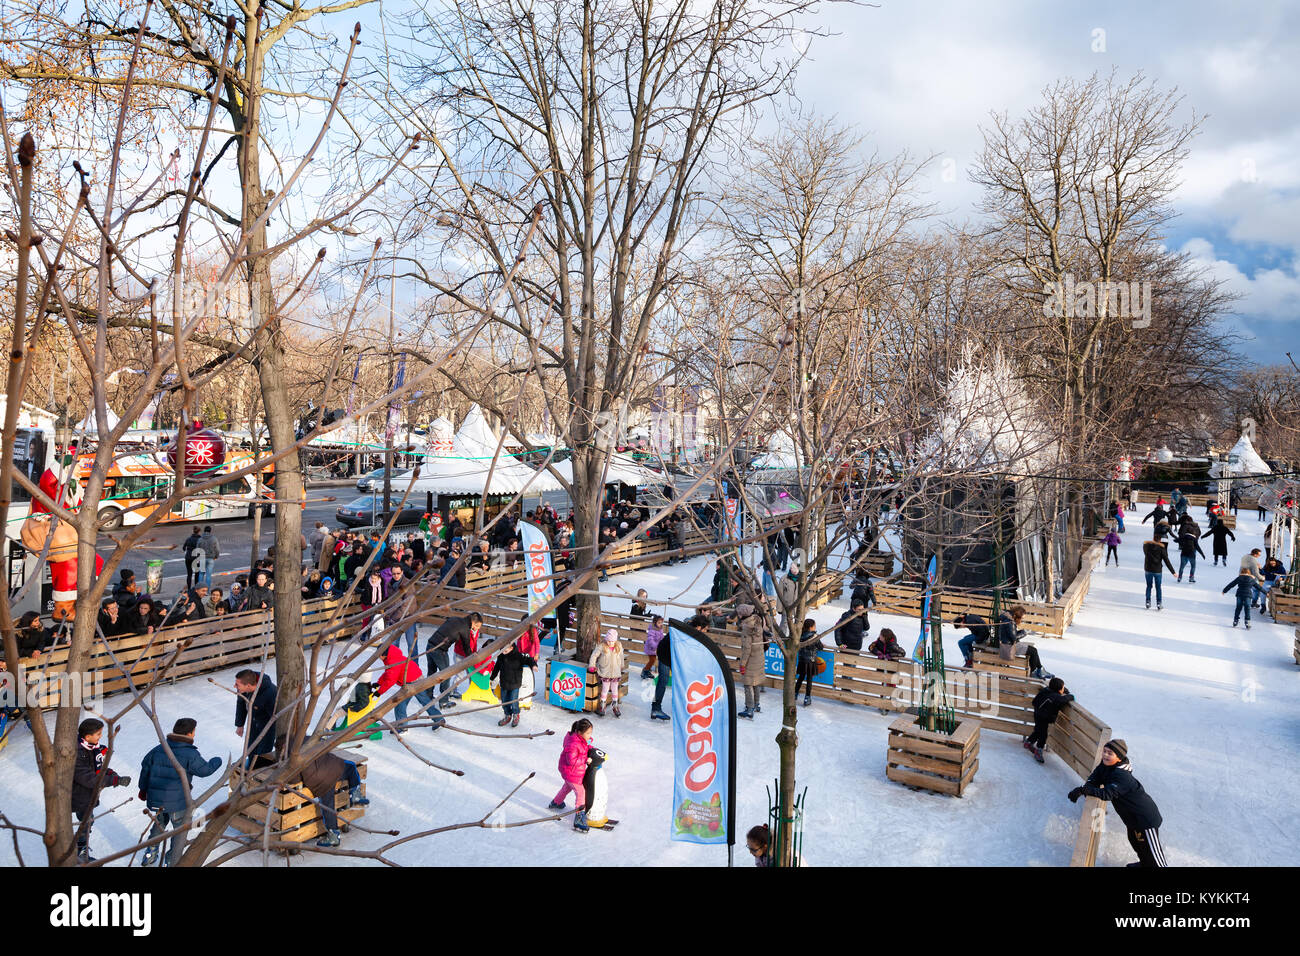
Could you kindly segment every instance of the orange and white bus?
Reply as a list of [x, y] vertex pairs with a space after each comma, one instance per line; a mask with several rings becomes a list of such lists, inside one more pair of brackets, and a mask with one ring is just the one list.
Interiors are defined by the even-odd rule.
[[[99, 514], [104, 520], [102, 527], [111, 530], [140, 523], [171, 495], [174, 489], [175, 473], [165, 451], [129, 454], [116, 458], [110, 467], [99, 507]], [[259, 499], [255, 472], [233, 478], [206, 492], [183, 499], [161, 518], [161, 522], [197, 521], [226, 518], [251, 517]], [[254, 461], [250, 452], [227, 452], [224, 464], [214, 472], [216, 476], [237, 471]], [[264, 514], [271, 514], [274, 477], [273, 466], [263, 469], [263, 491], [261, 499]], [[76, 476], [82, 489], [93, 465], [93, 455], [85, 454], [78, 457]]]

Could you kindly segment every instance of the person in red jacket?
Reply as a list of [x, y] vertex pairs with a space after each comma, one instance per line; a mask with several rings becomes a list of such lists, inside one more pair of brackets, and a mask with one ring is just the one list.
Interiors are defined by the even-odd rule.
[[[380, 696], [393, 687], [398, 687], [399, 695], [405, 693], [405, 685], [419, 681], [423, 675], [418, 665], [406, 656], [395, 639], [388, 646], [384, 654], [385, 670], [376, 688], [376, 693]], [[432, 730], [437, 730], [446, 722], [436, 704], [436, 696], [432, 688], [416, 692], [414, 696], [421, 706], [421, 711], [427, 710], [433, 719]], [[397, 704], [395, 710], [397, 734], [403, 733], [410, 699], [409, 695]]]
[[589, 754], [593, 739], [593, 726], [590, 720], [583, 718], [573, 722], [570, 732], [565, 736], [562, 752], [557, 765], [564, 784], [549, 805], [548, 809], [561, 810], [565, 807], [564, 799], [571, 790], [575, 794], [577, 810], [574, 819], [574, 829], [584, 833], [588, 832], [585, 809], [586, 795], [583, 780], [590, 761]]

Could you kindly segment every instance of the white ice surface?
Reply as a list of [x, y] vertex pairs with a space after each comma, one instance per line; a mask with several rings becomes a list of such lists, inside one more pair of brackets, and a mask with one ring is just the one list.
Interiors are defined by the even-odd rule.
[[[1166, 818], [1161, 834], [1171, 865], [1288, 865], [1300, 858], [1300, 716], [1300, 671], [1291, 658], [1292, 628], [1255, 621], [1252, 631], [1231, 628], [1232, 596], [1220, 594], [1245, 548], [1261, 543], [1262, 525], [1243, 510], [1228, 572], [1202, 561], [1196, 585], [1165, 582], [1165, 610], [1142, 609], [1141, 527], [1132, 523], [1121, 547], [1122, 567], [1098, 569], [1084, 607], [1065, 640], [1036, 639], [1046, 665], [1128, 744], [1135, 771]], [[963, 799], [912, 792], [884, 777], [887, 716], [860, 706], [819, 701], [799, 711], [798, 781], [808, 789], [804, 852], [810, 865], [1066, 865], [1080, 813], [1064, 796], [1079, 779], [1055, 757], [1038, 766], [1012, 736], [990, 731], [982, 735], [979, 772]], [[609, 753], [610, 813], [621, 821], [616, 832], [576, 834], [567, 823], [548, 822], [511, 829], [453, 831], [393, 851], [395, 862], [420, 865], [721, 865], [726, 849], [669, 842], [672, 749], [671, 724], [647, 719], [652, 688], [634, 673], [622, 719], [596, 719], [595, 743]], [[499, 816], [506, 823], [541, 816], [560, 783], [556, 769], [562, 734], [576, 716], [540, 703], [524, 713], [521, 730], [554, 729], [556, 736], [529, 740], [498, 740], [414, 728], [404, 738], [429, 758], [466, 773], [460, 778], [425, 768], [392, 739], [365, 743], [371, 804], [362, 824], [370, 829], [411, 831], [478, 819], [530, 772], [537, 774]], [[768, 787], [778, 772], [779, 693], [768, 689], [756, 721], [739, 721], [739, 831], [766, 819]], [[157, 706], [164, 726], [183, 715], [199, 720], [198, 745], [205, 756], [238, 753], [231, 695], [198, 676], [157, 690]], [[41, 828], [42, 803], [29, 732], [18, 726], [0, 757], [0, 808], [14, 823]], [[712, 561], [701, 557], [688, 564], [615, 576], [604, 587], [633, 594], [642, 586], [657, 600], [704, 601], [712, 579]], [[106, 791], [101, 811], [132, 800], [96, 821], [91, 851], [100, 857], [135, 840], [146, 823], [132, 789]], [[123, 720], [114, 767], [133, 776], [156, 738], [138, 710]], [[1134, 857], [1112, 812], [1099, 863], [1118, 866]], [[871, 614], [871, 631], [890, 625], [909, 649], [916, 636], [916, 620]], [[466, 727], [496, 733], [497, 709], [457, 718]], [[312, 853], [294, 858], [295, 865], [363, 865], [367, 862]], [[355, 829], [343, 838], [346, 847], [377, 847], [388, 838]], [[23, 833], [18, 840], [27, 863], [44, 861], [38, 837]], [[827, 628], [847, 605], [841, 600], [812, 613]], [[945, 628], [946, 657], [958, 661], [957, 630]], [[0, 864], [16, 862], [11, 839], [0, 840]], [[240, 857], [234, 865], [261, 865], [261, 853]], [[233, 669], [212, 676], [224, 687], [233, 682]], [[607, 606], [626, 610], [627, 600], [609, 596]], [[741, 839], [736, 865], [750, 865]]]

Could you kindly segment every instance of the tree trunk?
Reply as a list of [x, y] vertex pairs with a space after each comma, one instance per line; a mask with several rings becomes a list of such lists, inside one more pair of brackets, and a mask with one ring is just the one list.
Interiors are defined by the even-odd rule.
[[[575, 563], [580, 573], [594, 566], [599, 539], [600, 497], [598, 486], [601, 471], [596, 455], [591, 450], [580, 450], [574, 454], [573, 482], [572, 489], [575, 520], [574, 537]], [[576, 639], [576, 658], [581, 661], [587, 661], [599, 640], [601, 605], [600, 596], [581, 594], [574, 600], [577, 616]], [[586, 585], [586, 589], [598, 589], [598, 578], [592, 577]]]

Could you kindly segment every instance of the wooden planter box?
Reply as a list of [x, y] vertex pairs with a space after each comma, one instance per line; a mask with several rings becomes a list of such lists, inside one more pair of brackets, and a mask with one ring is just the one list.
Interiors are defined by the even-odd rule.
[[817, 577], [809, 594], [815, 595], [810, 598], [807, 605], [809, 609], [821, 606], [841, 597], [843, 592], [842, 573], [837, 571], [826, 571]]
[[888, 577], [894, 573], [895, 561], [893, 554], [880, 551], [872, 551], [862, 560], [862, 567], [874, 578], [879, 579]]
[[[272, 840], [301, 843], [318, 838], [324, 832], [320, 809], [313, 801], [311, 791], [299, 784], [296, 788], [281, 790], [274, 794], [263, 794], [257, 802], [245, 806], [231, 823], [235, 828], [254, 837], [260, 837], [265, 832], [268, 813], [271, 821], [269, 835]], [[349, 790], [346, 779], [339, 781], [334, 794], [334, 802], [341, 830], [346, 831], [348, 823], [358, 820], [364, 815], [365, 807], [346, 808], [349, 802]], [[361, 790], [365, 795], [366, 757], [359, 755], [347, 757], [356, 765], [362, 781]], [[264, 771], [247, 772], [251, 782], [255, 782]], [[238, 781], [232, 777], [231, 788], [233, 793]]]
[[1276, 623], [1285, 624], [1300, 625], [1300, 595], [1293, 595], [1270, 590], [1269, 599], [1272, 605], [1272, 610]]
[[927, 731], [918, 726], [916, 717], [910, 714], [898, 717], [889, 727], [886, 775], [888, 779], [913, 787], [962, 797], [978, 769], [980, 721], [968, 718], [960, 719], [953, 735]]

